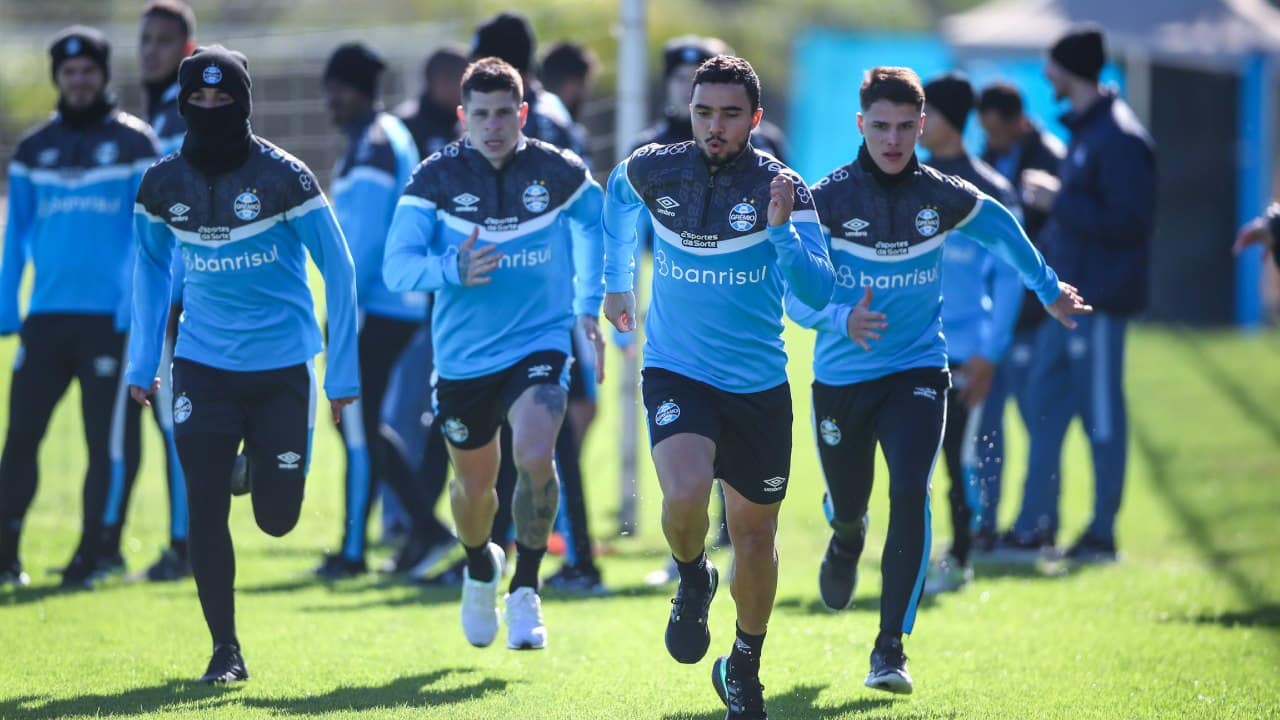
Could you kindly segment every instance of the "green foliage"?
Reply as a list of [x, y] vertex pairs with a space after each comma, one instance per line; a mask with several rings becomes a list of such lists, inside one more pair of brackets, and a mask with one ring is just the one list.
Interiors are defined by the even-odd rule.
[[[1171, 332], [1140, 328], [1131, 333], [1128, 359], [1131, 435], [1129, 480], [1118, 535], [1124, 560], [1114, 567], [1035, 569], [979, 567], [977, 581], [965, 592], [925, 602], [907, 647], [917, 692], [909, 698], [891, 698], [861, 686], [877, 624], [878, 562], [887, 522], [884, 468], [873, 496], [870, 537], [854, 608], [836, 615], [817, 606], [815, 576], [826, 535], [818, 503], [823, 486], [807, 422], [810, 336], [792, 327], [788, 334], [796, 412], [792, 482], [781, 516], [779, 592], [761, 671], [773, 718], [1259, 718], [1280, 714], [1280, 576], [1275, 518], [1280, 508], [1280, 413], [1271, 399], [1280, 396], [1280, 337]], [[606, 600], [544, 596], [551, 643], [542, 653], [469, 647], [458, 630], [457, 591], [430, 591], [375, 578], [323, 585], [305, 575], [340, 535], [342, 464], [338, 435], [326, 426], [318, 429], [306, 504], [298, 529], [280, 541], [255, 529], [247, 498], [234, 501], [232, 529], [238, 547], [238, 627], [253, 679], [243, 687], [210, 690], [190, 684], [208, 658], [209, 642], [191, 581], [165, 586], [113, 582], [92, 593], [58, 594], [44, 569], [65, 562], [75, 543], [84, 454], [74, 392], [63, 401], [42, 452], [42, 484], [26, 528], [22, 551], [37, 584], [25, 593], [0, 593], [0, 717], [37, 719], [98, 717], [199, 718], [645, 718], [718, 720], [724, 713], [708, 682], [710, 661], [731, 645], [734, 612], [726, 584], [712, 609], [713, 652], [695, 668], [670, 661], [661, 641], [670, 590], [646, 588], [641, 579], [667, 558], [658, 523], [659, 494], [647, 460], [641, 463], [641, 536], [610, 541], [618, 553], [602, 560], [607, 582], [622, 593]], [[135, 571], [154, 558], [167, 530], [161, 456], [152, 423], [144, 419], [150, 434], [126, 538], [126, 559]], [[597, 534], [614, 529], [618, 404], [607, 391], [584, 457]], [[1066, 447], [1062, 541], [1070, 541], [1084, 524], [1092, 497], [1087, 443], [1074, 430]], [[1011, 408], [1005, 522], [1016, 512], [1026, 445]], [[945, 471], [937, 472], [934, 489], [934, 530], [940, 546], [948, 535]], [[17, 342], [0, 340], [0, 365], [8, 365]], [[610, 354], [611, 389], [619, 382], [620, 358]], [[727, 571], [729, 556], [718, 550], [712, 555]]]

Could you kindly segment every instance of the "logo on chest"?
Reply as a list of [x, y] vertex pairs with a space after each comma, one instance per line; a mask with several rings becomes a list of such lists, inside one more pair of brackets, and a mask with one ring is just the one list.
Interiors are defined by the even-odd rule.
[[119, 156], [119, 149], [117, 143], [111, 141], [107, 141], [99, 144], [94, 151], [94, 160], [99, 165], [109, 165], [115, 162]]
[[655, 210], [659, 214], [673, 218], [676, 214], [673, 210], [681, 204], [671, 196], [664, 196], [657, 199], [655, 202], [659, 207]]
[[454, 211], [458, 213], [469, 212], [477, 212], [479, 208], [475, 207], [481, 198], [469, 193], [464, 193], [452, 198], [455, 205]]
[[539, 181], [528, 186], [524, 191], [522, 195], [522, 202], [527, 210], [534, 213], [542, 213], [547, 209], [550, 203], [550, 194], [546, 187]]
[[184, 222], [188, 220], [188, 214], [192, 208], [182, 202], [178, 202], [168, 208], [168, 211], [171, 215], [170, 222]]
[[728, 216], [728, 220], [730, 228], [737, 232], [746, 232], [755, 227], [758, 217], [756, 209], [754, 206], [746, 202], [735, 204], [731, 209]]
[[235, 198], [233, 207], [235, 216], [242, 221], [250, 221], [256, 218], [260, 214], [261, 208], [261, 203], [259, 198], [253, 191], [244, 191]]
[[921, 209], [917, 214], [915, 220], [915, 227], [920, 235], [927, 238], [935, 235], [940, 230], [940, 216], [936, 209], [926, 207]]
[[869, 234], [865, 231], [869, 227], [870, 223], [864, 219], [855, 217], [841, 225], [847, 230], [846, 236], [853, 237], [865, 237]]

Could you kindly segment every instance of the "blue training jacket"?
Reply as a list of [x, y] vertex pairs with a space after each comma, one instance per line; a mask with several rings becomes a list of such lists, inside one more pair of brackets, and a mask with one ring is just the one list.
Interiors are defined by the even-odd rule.
[[249, 158], [241, 168], [211, 177], [192, 167], [180, 153], [169, 155], [146, 172], [139, 190], [133, 219], [138, 242], [133, 319], [126, 374], [128, 384], [148, 387], [158, 368], [170, 302], [171, 258], [176, 246], [184, 261], [186, 278], [175, 356], [224, 370], [259, 371], [306, 363], [323, 348], [305, 268], [308, 251], [324, 276], [329, 335], [325, 391], [330, 398], [359, 396], [355, 269], [345, 239], [314, 175], [303, 163], [266, 140], [255, 136]]
[[[782, 338], [784, 290], [813, 308], [823, 308], [832, 296], [833, 270], [809, 189], [797, 175], [773, 157], [750, 146], [712, 174], [695, 141], [669, 145], [648, 145], [639, 149], [611, 172], [604, 212], [606, 253], [605, 276], [607, 292], [633, 291], [637, 223], [646, 211], [655, 233], [653, 285], [646, 323], [644, 366], [666, 369], [730, 392], [752, 394], [786, 382], [786, 354]], [[796, 185], [791, 221], [772, 228], [767, 223], [771, 180], [783, 173]]]
[[[942, 298], [942, 321], [949, 362], [959, 364], [976, 355], [996, 364], [1003, 358], [1010, 344], [1021, 307], [1024, 291], [1015, 269], [995, 256], [961, 229], [952, 230], [943, 246], [941, 282]], [[1021, 220], [1018, 200], [1011, 184], [993, 168], [976, 157], [964, 154], [955, 158], [931, 159], [928, 166], [942, 173], [955, 176], [970, 182], [982, 192], [1002, 204]]]
[[0, 335], [18, 331], [21, 323], [18, 295], [24, 268], [29, 260], [35, 268], [34, 286], [26, 313], [111, 314], [119, 331], [128, 329], [130, 280], [133, 267], [132, 202], [144, 172], [157, 159], [156, 139], [143, 121], [122, 111], [111, 111], [100, 122], [82, 130], [70, 128], [57, 115], [28, 134], [19, 143], [9, 164], [8, 217], [0, 275]]
[[[420, 163], [396, 208], [388, 238], [383, 268], [384, 278], [393, 292], [424, 291], [436, 293], [432, 316], [433, 350], [439, 376], [453, 380], [479, 377], [503, 370], [534, 351], [549, 350], [571, 353], [571, 332], [575, 315], [598, 317], [603, 296], [600, 218], [602, 192], [577, 154], [542, 141], [522, 137], [510, 161], [497, 170], [464, 138], [449, 144]], [[494, 244], [503, 256], [488, 285], [462, 286], [458, 272], [458, 247], [478, 227], [478, 248]]]
[[[836, 289], [831, 304], [818, 312], [792, 296], [787, 299], [788, 314], [803, 326], [818, 329], [814, 361], [814, 378], [828, 385], [845, 385], [872, 380], [895, 372], [920, 367], [946, 367], [948, 359], [942, 324], [941, 274], [942, 248], [953, 230], [959, 230], [1017, 269], [1023, 282], [1047, 305], [1059, 296], [1058, 279], [1007, 209], [966, 181], [939, 172], [912, 159], [906, 170], [895, 176], [884, 178], [863, 146], [856, 160], [835, 170], [814, 186], [813, 195], [836, 268]], [[867, 287], [874, 293], [869, 308], [886, 314], [888, 326], [867, 352], [847, 336], [847, 321], [854, 305], [862, 299]]]
[[351, 250], [356, 269], [358, 303], [361, 310], [379, 316], [411, 321], [424, 321], [428, 309], [427, 294], [420, 292], [392, 292], [382, 278], [382, 265], [387, 235], [397, 203], [420, 159], [414, 140], [402, 122], [390, 114], [378, 112], [360, 122], [353, 130], [349, 149], [337, 163], [331, 188], [332, 205]]

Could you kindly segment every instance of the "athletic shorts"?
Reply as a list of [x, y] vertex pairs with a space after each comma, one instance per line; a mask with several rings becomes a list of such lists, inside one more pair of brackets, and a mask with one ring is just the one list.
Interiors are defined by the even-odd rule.
[[714, 465], [715, 476], [731, 486], [751, 502], [763, 505], [779, 502], [785, 497], [790, 471], [793, 412], [789, 384], [785, 383], [760, 392], [743, 394], [731, 393], [665, 369], [649, 367], [642, 371], [642, 392], [652, 447], [674, 434], [690, 433], [709, 438], [716, 446]]
[[256, 464], [266, 462], [284, 471], [299, 471], [305, 474], [309, 465], [311, 437], [316, 411], [316, 391], [314, 373], [310, 362], [272, 370], [245, 372], [223, 370], [182, 358], [173, 360], [173, 417], [175, 438], [177, 442], [198, 434], [232, 435], [243, 439], [246, 452]]
[[556, 384], [567, 391], [569, 385], [571, 361], [565, 353], [558, 351], [536, 351], [506, 369], [482, 377], [460, 380], [438, 379], [435, 390], [437, 416], [441, 419], [441, 430], [451, 445], [461, 450], [473, 450], [484, 446], [490, 442], [504, 421], [512, 405], [528, 388], [544, 384]]

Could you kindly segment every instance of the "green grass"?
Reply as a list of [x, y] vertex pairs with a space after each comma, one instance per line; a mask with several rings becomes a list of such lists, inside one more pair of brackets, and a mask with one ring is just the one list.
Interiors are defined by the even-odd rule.
[[[773, 718], [1259, 718], [1280, 716], [1280, 405], [1280, 337], [1136, 329], [1129, 338], [1128, 381], [1132, 424], [1129, 481], [1119, 528], [1122, 563], [1049, 575], [1028, 571], [983, 572], [966, 592], [925, 603], [907, 646], [917, 694], [896, 699], [862, 687], [877, 622], [878, 556], [886, 521], [884, 472], [874, 494], [871, 534], [855, 608], [839, 616], [819, 609], [814, 578], [826, 535], [818, 506], [821, 482], [808, 425], [808, 339], [791, 329], [796, 413], [793, 481], [780, 521], [781, 582], [764, 658], [763, 679]], [[42, 454], [42, 482], [24, 538], [23, 555], [35, 581], [28, 592], [0, 594], [0, 717], [38, 720], [69, 717], [644, 718], [712, 720], [724, 714], [708, 682], [711, 658], [731, 645], [734, 607], [724, 592], [712, 610], [713, 653], [695, 668], [668, 659], [662, 641], [669, 592], [646, 589], [641, 578], [664, 561], [656, 485], [646, 459], [641, 481], [643, 522], [640, 537], [612, 541], [618, 555], [605, 559], [606, 580], [622, 594], [608, 599], [545, 598], [552, 646], [542, 653], [468, 647], [457, 624], [456, 592], [431, 592], [375, 578], [324, 586], [304, 575], [339, 537], [341, 456], [335, 432], [320, 430], [302, 521], [289, 537], [275, 541], [254, 528], [247, 501], [234, 503], [233, 531], [238, 547], [238, 622], [253, 680], [235, 689], [207, 689], [190, 684], [208, 659], [208, 639], [191, 582], [161, 586], [116, 582], [91, 593], [59, 594], [45, 568], [65, 562], [77, 535], [83, 452], [74, 394], [60, 407]], [[126, 556], [133, 570], [152, 560], [168, 532], [159, 453], [152, 435], [126, 533]], [[596, 530], [613, 532], [618, 404], [606, 402], [587, 451]], [[1087, 446], [1074, 428], [1066, 451], [1062, 541], [1070, 540], [1085, 523], [1092, 495]], [[934, 495], [937, 538], [948, 537], [944, 473], [939, 473]], [[1006, 523], [1017, 509], [1021, 472], [1013, 472], [1002, 513]], [[1009, 449], [1012, 469], [1025, 459], [1025, 438], [1013, 431]], [[14, 340], [0, 341], [0, 359], [12, 357]]]

